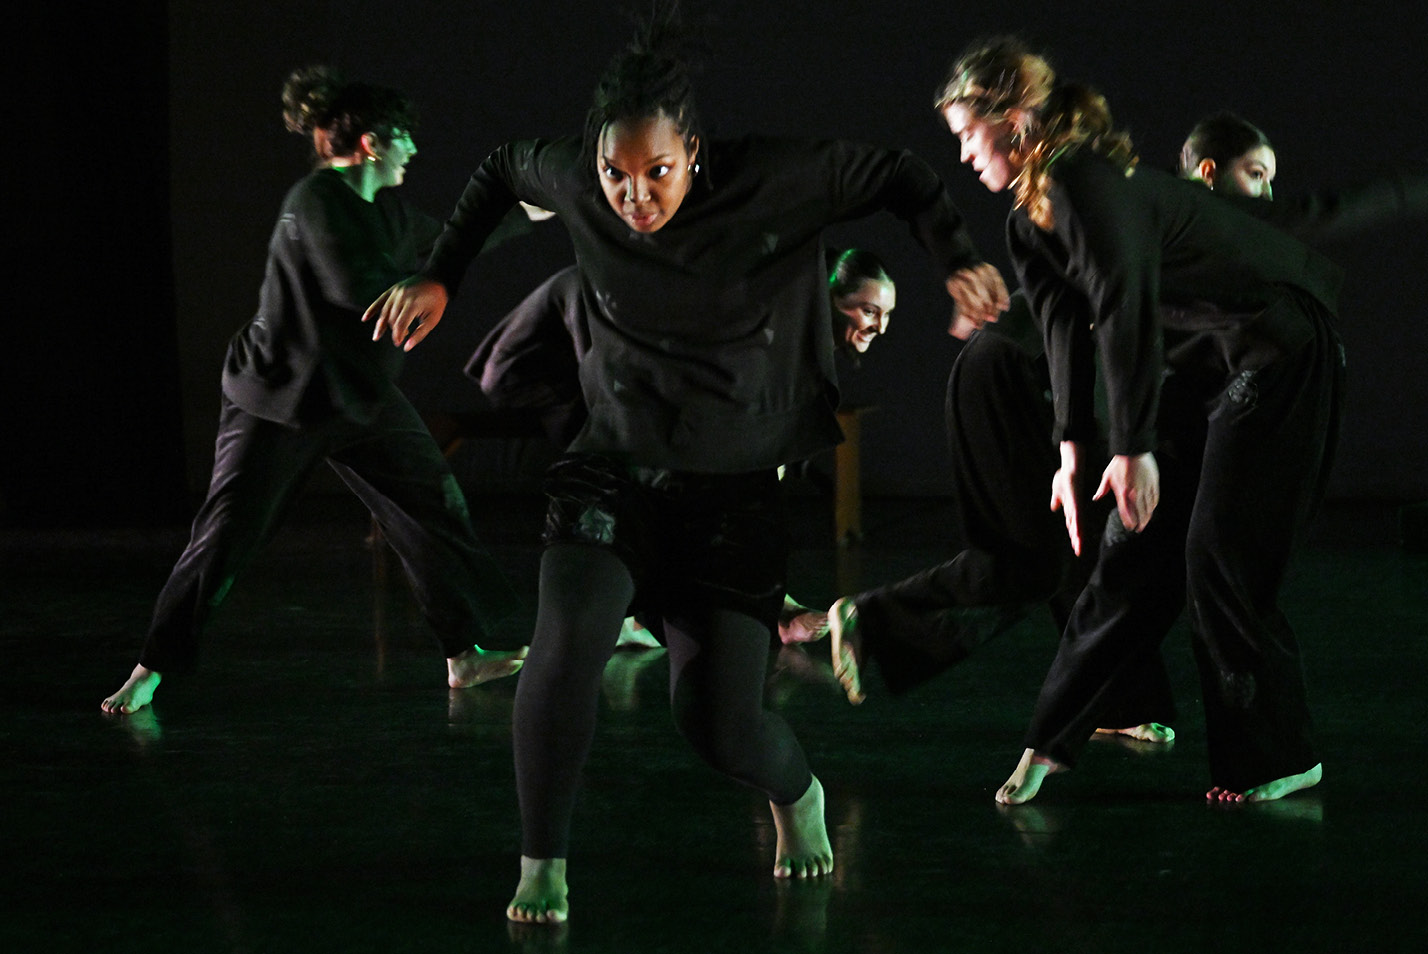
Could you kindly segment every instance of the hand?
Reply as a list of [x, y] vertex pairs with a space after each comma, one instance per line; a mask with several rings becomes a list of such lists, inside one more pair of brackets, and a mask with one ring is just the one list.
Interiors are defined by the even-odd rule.
[[1140, 532], [1145, 528], [1158, 504], [1160, 491], [1158, 466], [1151, 452], [1137, 455], [1115, 455], [1104, 472], [1100, 485], [1093, 499], [1099, 500], [1109, 491], [1114, 493], [1121, 522], [1129, 531]]
[[1009, 297], [1003, 280], [997, 269], [987, 262], [958, 271], [946, 280], [946, 290], [954, 301], [954, 315], [948, 333], [963, 340], [987, 323], [996, 321], [1001, 313], [1009, 307]]
[[440, 321], [449, 300], [445, 286], [434, 280], [416, 276], [397, 283], [386, 291], [366, 309], [361, 320], [365, 322], [376, 316], [373, 341], [380, 340], [383, 335], [390, 332], [393, 344], [409, 351], [423, 340]]
[[1079, 529], [1079, 517], [1077, 487], [1080, 451], [1074, 442], [1064, 441], [1060, 443], [1061, 465], [1057, 472], [1053, 475], [1050, 508], [1053, 512], [1062, 510], [1073, 551], [1078, 557], [1081, 553], [1081, 539]]

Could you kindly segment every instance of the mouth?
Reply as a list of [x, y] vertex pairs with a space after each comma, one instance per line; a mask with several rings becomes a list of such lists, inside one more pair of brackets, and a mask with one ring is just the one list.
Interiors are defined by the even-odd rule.
[[646, 230], [654, 224], [659, 218], [659, 211], [644, 211], [632, 210], [624, 212], [624, 218], [634, 228], [641, 231]]

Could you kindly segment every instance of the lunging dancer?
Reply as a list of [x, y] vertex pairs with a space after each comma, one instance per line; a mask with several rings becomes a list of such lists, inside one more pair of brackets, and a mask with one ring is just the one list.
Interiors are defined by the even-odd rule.
[[536, 629], [516, 698], [514, 736], [523, 832], [520, 881], [506, 914], [516, 921], [554, 922], [568, 917], [566, 855], [578, 779], [593, 737], [601, 673], [626, 615], [645, 611], [662, 617], [669, 648], [672, 710], [681, 732], [710, 765], [768, 795], [777, 832], [776, 877], [815, 877], [832, 871], [833, 857], [823, 818], [823, 794], [790, 727], [761, 701], [771, 631], [783, 603], [787, 532], [776, 467], [836, 443], [833, 343], [820, 235], [825, 225], [886, 209], [905, 219], [944, 275], [957, 309], [983, 322], [1005, 307], [1005, 289], [996, 270], [979, 259], [936, 172], [908, 153], [842, 142], [804, 142], [755, 137], [707, 142], [700, 136], [676, 4], [664, 4], [601, 77], [583, 137], [511, 143], [499, 149], [476, 170], [425, 270], [372, 304], [377, 333], [412, 348], [434, 329], [472, 254], [503, 213], [519, 200], [556, 213], [572, 237], [588, 312], [590, 347], [579, 368], [588, 421], [546, 478], [550, 497]]
[[416, 148], [411, 136], [415, 110], [405, 95], [394, 89], [344, 80], [331, 70], [318, 68], [294, 72], [282, 90], [286, 126], [312, 142], [318, 168], [290, 189], [273, 235], [257, 314], [231, 340], [223, 368], [220, 418], [210, 488], [193, 526], [191, 539], [160, 595], [139, 662], [124, 685], [101, 703], [107, 712], [128, 714], [149, 704], [163, 676], [192, 668], [201, 631], [246, 566], [276, 531], [300, 488], [325, 459], [372, 512], [405, 566], [413, 590], [447, 657], [449, 686], [462, 688], [518, 671], [525, 651], [483, 651], [487, 625], [514, 609], [514, 592], [472, 531], [465, 500], [442, 455], [414, 408], [395, 385], [403, 354], [389, 345], [371, 340], [360, 320], [363, 307], [394, 280], [412, 271], [439, 231], [439, 224], [394, 197]]
[[1200, 186], [1136, 165], [1129, 138], [1113, 128], [1105, 99], [1084, 86], [1057, 82], [1050, 65], [1012, 39], [975, 48], [956, 63], [936, 103], [983, 184], [991, 191], [1015, 190], [1007, 237], [1022, 287], [1044, 332], [1061, 462], [1050, 498], [1062, 511], [1073, 547], [1080, 549], [1083, 529], [1077, 488], [1086, 442], [1096, 436], [1094, 381], [1097, 360], [1105, 377], [1110, 460], [1095, 496], [1113, 493], [1116, 503], [1092, 578], [1077, 602], [1035, 710], [1021, 763], [996, 797], [1011, 805], [1032, 799], [1046, 775], [1073, 765], [1124, 671], [1163, 635], [1183, 593], [1188, 599], [1206, 713], [1213, 800], [1272, 800], [1318, 783], [1323, 770], [1313, 745], [1298, 646], [1277, 600], [1286, 565], [1324, 491], [1342, 383], [1342, 351], [1330, 323], [1340, 277], [1338, 269], [1300, 243]]

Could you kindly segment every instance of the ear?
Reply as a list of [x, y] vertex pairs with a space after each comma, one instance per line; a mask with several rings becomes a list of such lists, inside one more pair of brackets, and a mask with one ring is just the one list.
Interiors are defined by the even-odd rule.
[[1214, 160], [1210, 158], [1203, 158], [1195, 168], [1195, 177], [1202, 181], [1213, 190], [1216, 168], [1216, 164]]
[[700, 145], [700, 141], [697, 135], [691, 135], [688, 150], [688, 158], [691, 165], [696, 163]]
[[378, 150], [382, 145], [378, 136], [372, 132], [366, 132], [360, 137], [358, 151], [363, 160], [370, 158], [375, 159], [380, 158]]

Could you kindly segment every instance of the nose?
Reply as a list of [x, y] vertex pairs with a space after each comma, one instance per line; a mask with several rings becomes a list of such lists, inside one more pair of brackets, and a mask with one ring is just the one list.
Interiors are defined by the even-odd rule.
[[964, 139], [960, 141], [960, 162], [964, 164], [971, 162], [971, 155], [969, 142]]
[[1273, 200], [1273, 190], [1272, 183], [1268, 181], [1265, 181], [1262, 188], [1261, 197], [1266, 200]]
[[631, 176], [627, 181], [626, 201], [634, 203], [640, 203], [648, 200], [649, 196], [648, 184], [640, 177]]

